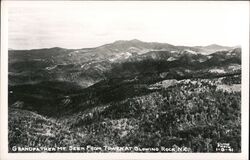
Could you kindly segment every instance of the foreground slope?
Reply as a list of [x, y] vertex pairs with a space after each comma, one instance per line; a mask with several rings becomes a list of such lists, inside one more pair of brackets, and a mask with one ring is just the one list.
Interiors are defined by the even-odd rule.
[[[109, 147], [122, 146], [157, 147], [164, 146], [164, 147], [183, 146], [190, 148], [192, 152], [214, 152], [218, 143], [230, 143], [236, 153], [241, 151], [240, 138], [241, 122], [240, 101], [240, 81], [239, 76], [226, 77], [209, 79], [201, 79], [167, 80], [150, 85], [146, 85], [130, 84], [137, 89], [148, 88], [150, 92], [134, 96], [131, 96], [128, 91], [121, 88], [115, 88], [105, 94], [105, 98], [115, 99], [115, 95], [122, 99], [112, 100], [101, 100], [98, 102], [93, 99], [92, 103], [96, 103], [92, 107], [83, 109], [84, 103], [73, 107], [78, 110], [58, 118], [51, 118], [55, 120], [50, 122], [51, 117], [40, 122], [36, 122], [40, 119], [29, 115], [29, 111], [15, 110], [10, 109], [10, 115], [15, 114], [15, 116], [10, 116], [10, 127], [9, 138], [13, 145], [19, 146], [33, 144], [34, 146], [45, 145], [76, 146], [85, 146], [90, 145], [98, 147], [103, 146], [111, 146]], [[46, 135], [50, 131], [58, 136]], [[67, 138], [70, 134], [73, 138], [71, 141]], [[21, 130], [22, 135], [19, 135], [18, 129]], [[44, 140], [36, 140], [37, 136]], [[42, 130], [37, 129], [42, 124]], [[31, 126], [27, 128], [26, 125], [31, 123]], [[124, 94], [127, 98], [122, 98]], [[53, 126], [48, 128], [48, 124]], [[13, 138], [20, 139], [17, 141]], [[106, 103], [99, 103], [101, 101]], [[17, 125], [19, 129], [14, 126]], [[48, 138], [51, 136], [55, 138]]]

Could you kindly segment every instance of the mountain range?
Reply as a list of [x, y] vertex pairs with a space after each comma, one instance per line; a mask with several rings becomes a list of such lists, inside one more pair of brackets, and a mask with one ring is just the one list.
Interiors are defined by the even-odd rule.
[[27, 50], [9, 50], [9, 84], [37, 83], [38, 82], [48, 80], [54, 80], [75, 82], [84, 87], [89, 86], [101, 80], [105, 77], [105, 72], [107, 72], [111, 69], [113, 64], [119, 63], [136, 61], [140, 59], [154, 59], [172, 61], [171, 63], [182, 61], [186, 56], [186, 60], [194, 61], [191, 59], [194, 58], [199, 59], [199, 61], [205, 61], [206, 55], [211, 53], [211, 50], [216, 51], [224, 51], [233, 50], [233, 48], [216, 45], [211, 45], [203, 47], [196, 47], [176, 46], [165, 43], [147, 42], [143, 42], [136, 39], [127, 41], [121, 40], [113, 43], [94, 48], [76, 49], [67, 49], [55, 47], [56, 48]]
[[135, 39], [127, 41], [123, 40], [93, 48], [72, 49], [54, 48], [27, 50], [9, 50], [9, 100], [9, 147], [26, 145], [31, 143], [35, 146], [47, 145], [52, 146], [56, 145], [67, 146], [71, 145], [80, 146], [112, 146], [166, 147], [187, 146], [191, 152], [216, 152], [217, 142], [230, 142], [235, 152], [240, 152], [241, 148], [240, 141], [240, 107], [241, 95], [240, 91], [241, 77], [241, 48], [229, 47], [215, 45], [190, 47], [186, 46], [175, 46], [167, 43], [145, 42]]

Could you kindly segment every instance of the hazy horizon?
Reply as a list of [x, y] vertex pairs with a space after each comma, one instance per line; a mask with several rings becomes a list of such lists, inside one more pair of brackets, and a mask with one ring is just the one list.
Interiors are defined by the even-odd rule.
[[[117, 41], [130, 41], [135, 39], [143, 42], [150, 43], [163, 43], [172, 45], [177, 46], [185, 46], [183, 45], [178, 45], [172, 44], [165, 42], [158, 42], [154, 41], [154, 42], [147, 41], [143, 41], [139, 39], [135, 38], [134, 39], [122, 40], [115, 40], [109, 43], [107, 43], [97, 46], [89, 47], [73, 48], [68, 48], [57, 46], [48, 47], [38, 48], [21, 49], [9, 48], [7, 49], [10, 50], [29, 50], [44, 49], [58, 48], [69, 49], [78, 49], [93, 48], [102, 46], [107, 44], [111, 44]], [[218, 44], [212, 43], [214, 44], [211, 44], [200, 46], [201, 45], [197, 46], [199, 45], [191, 46], [186, 46], [189, 47], [204, 47], [212, 45], [218, 45], [224, 47], [241, 47], [240, 45], [228, 46]]]
[[11, 2], [6, 3], [8, 4], [8, 32], [9, 44], [8, 48], [17, 50], [47, 48], [59, 47], [61, 48], [76, 49], [97, 47], [106, 44], [119, 40], [125, 40], [138, 39], [145, 42], [153, 42], [166, 43], [178, 46], [205, 46], [213, 44], [217, 44], [223, 46], [236, 46], [241, 45], [243, 35], [244, 27], [248, 27], [245, 20], [248, 15], [247, 8], [244, 2], [163, 2], [149, 2], [145, 1], [139, 2], [128, 1], [118, 2], [87, 2], [81, 1], [51, 2], [47, 1], [43, 2]]

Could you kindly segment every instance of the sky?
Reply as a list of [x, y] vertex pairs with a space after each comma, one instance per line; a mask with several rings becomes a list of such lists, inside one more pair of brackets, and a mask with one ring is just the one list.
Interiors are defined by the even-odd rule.
[[101, 2], [103, 1], [69, 1], [37, 1], [33, 2], [29, 1], [9, 1], [6, 5], [8, 9], [8, 48], [17, 49], [28, 49], [58, 47], [67, 48], [81, 48], [96, 47], [104, 44], [111, 43], [117, 40], [124, 40], [137, 39], [148, 42], [161, 42], [175, 45], [198, 46], [203, 46], [211, 44], [218, 44], [228, 46], [233, 46], [240, 45], [245, 32], [249, 26], [248, 21], [249, 15], [248, 6], [248, 2], [202, 1], [204, 2], [190, 1], [186, 2], [170, 1], [111, 1]]

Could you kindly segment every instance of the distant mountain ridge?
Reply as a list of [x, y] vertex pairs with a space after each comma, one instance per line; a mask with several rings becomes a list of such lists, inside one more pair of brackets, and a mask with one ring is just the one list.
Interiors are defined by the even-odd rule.
[[[121, 40], [108, 44], [93, 48], [71, 49], [67, 49], [58, 47], [27, 50], [9, 50], [9, 84], [19, 84], [38, 83], [41, 81], [54, 80], [74, 82], [82, 86], [87, 87], [98, 82], [106, 77], [106, 73], [109, 73], [117, 64], [129, 62], [130, 63], [138, 63], [145, 60], [166, 61], [171, 67], [186, 64], [192, 64], [199, 65], [199, 63], [207, 61], [207, 65], [210, 63], [216, 63], [217, 65], [219, 59], [214, 58], [208, 61], [209, 57], [208, 54], [212, 56], [211, 49], [216, 51], [212, 53], [223, 54], [230, 54], [235, 56], [240, 54], [233, 55], [235, 53], [241, 53], [239, 50], [217, 45], [212, 45], [201, 47], [175, 46], [167, 43], [149, 42], [144, 42], [137, 39], [131, 40]], [[228, 56], [222, 59], [225, 60]]]
[[[174, 45], [166, 43], [152, 42], [146, 42], [136, 39], [132, 39], [130, 40], [118, 40], [111, 43], [106, 44], [99, 46], [90, 48], [72, 49], [67, 49], [70, 50], [77, 50], [79, 51], [89, 49], [87, 50], [103, 48], [108, 47], [111, 51], [112, 49], [112, 47], [119, 49], [121, 46], [120, 50], [124, 50], [126, 47], [131, 46], [129, 47], [136, 46], [140, 48], [160, 49], [176, 49], [180, 50], [187, 49], [192, 49], [197, 50], [202, 49], [203, 51], [208, 50], [222, 50], [236, 48], [240, 46], [235, 47], [218, 45], [219, 44], [212, 44], [205, 46], [182, 46]], [[65, 49], [67, 48], [57, 47], [53, 47], [51, 48], [30, 49], [21, 49], [22, 51], [27, 50], [31, 51], [38, 50], [57, 49]], [[9, 48], [9, 50], [13, 50], [16, 51], [20, 49], [17, 49]], [[146, 45], [148, 46], [145, 46]]]
[[[57, 47], [49, 48], [36, 49], [26, 50], [18, 50], [10, 49], [9, 52], [22, 53], [31, 54], [29, 53], [36, 54], [51, 54], [45, 56], [52, 56], [49, 58], [53, 58], [55, 56], [66, 56], [64, 55], [58, 55], [58, 53], [68, 54], [67, 60], [66, 58], [65, 61], [70, 61], [76, 63], [81, 63], [91, 61], [109, 60], [113, 61], [121, 59], [130, 57], [132, 55], [139, 54], [143, 54], [152, 51], [168, 51], [182, 53], [188, 53], [186, 52], [192, 53], [203, 54], [207, 55], [219, 51], [233, 49], [234, 47], [223, 46], [215, 44], [213, 44], [206, 46], [177, 46], [170, 44], [166, 43], [150, 42], [144, 42], [140, 40], [136, 39], [130, 40], [119, 40], [112, 43], [106, 44], [96, 47], [91, 48], [73, 49], [69, 49]], [[15, 57], [11, 57], [9, 60], [15, 59]], [[44, 55], [38, 55], [42, 57]], [[28, 55], [31, 56], [33, 55]]]
[[235, 48], [236, 47], [221, 46], [222, 45], [212, 44], [211, 45], [203, 46], [198, 46], [194, 47], [197, 48], [204, 52], [204, 53], [209, 54], [213, 53], [217, 51], [227, 50]]

